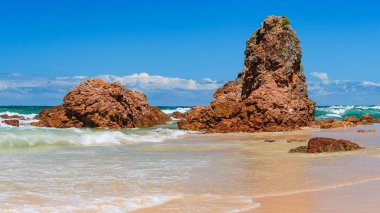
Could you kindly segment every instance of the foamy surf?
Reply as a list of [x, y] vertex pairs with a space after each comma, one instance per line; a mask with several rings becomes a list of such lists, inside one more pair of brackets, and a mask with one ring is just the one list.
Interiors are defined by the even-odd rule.
[[[0, 112], [0, 127], [13, 127], [2, 122], [5, 120], [8, 120], [1, 117], [7, 115], [11, 117], [14, 116], [21, 117], [24, 119], [16, 119], [19, 120], [20, 126], [30, 126], [31, 121], [32, 122], [36, 122], [39, 120], [35, 119], [34, 118], [38, 115], [34, 113], [29, 114], [25, 114], [14, 112], [6, 111], [4, 112]], [[8, 118], [11, 119], [15, 119], [13, 118]]]
[[192, 108], [188, 107], [180, 107], [174, 108], [176, 107], [172, 107], [170, 108], [166, 107], [161, 109], [163, 113], [164, 112], [166, 114], [170, 115], [176, 111], [183, 113], [185, 113]]
[[1, 128], [0, 131], [1, 135], [0, 140], [0, 147], [28, 147], [48, 145], [64, 145], [87, 146], [112, 145], [119, 145], [131, 143], [139, 143], [144, 142], [157, 143], [177, 138], [187, 134], [187, 132], [181, 130], [165, 128], [134, 129], [122, 130], [104, 130], [82, 129], [68, 128], [70, 129], [39, 128]]
[[316, 109], [316, 118], [318, 119], [322, 119], [333, 118], [338, 120], [342, 119], [347, 116], [354, 116], [359, 117], [363, 115], [368, 113], [375, 117], [375, 118], [379, 118], [380, 116], [380, 106], [375, 105], [373, 106], [343, 106], [338, 105], [334, 106], [317, 106]]

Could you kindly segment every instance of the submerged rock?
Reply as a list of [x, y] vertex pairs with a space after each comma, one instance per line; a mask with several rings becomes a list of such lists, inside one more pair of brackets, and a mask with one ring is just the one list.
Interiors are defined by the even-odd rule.
[[307, 142], [307, 139], [288, 139], [287, 142], [290, 143], [298, 143]]
[[193, 108], [189, 111], [184, 119], [179, 122], [179, 128], [189, 130], [204, 130], [207, 132], [235, 132], [278, 131], [291, 130], [308, 125], [310, 121], [314, 120], [315, 103], [309, 99], [307, 92], [307, 87], [306, 80], [301, 63], [301, 49], [300, 42], [295, 32], [290, 26], [286, 17], [274, 16], [270, 16], [264, 20], [261, 26], [247, 42], [243, 72], [239, 73], [236, 80], [228, 82], [214, 93], [216, 100], [211, 102], [210, 106], [198, 106]]
[[92, 127], [115, 128], [135, 128], [150, 127], [158, 124], [162, 124], [171, 119], [156, 107], [150, 106], [144, 94], [127, 89], [119, 83], [109, 83], [99, 79], [90, 79], [82, 82], [65, 96], [63, 105], [40, 111], [40, 121], [31, 125], [40, 126], [61, 128], [76, 127]]
[[306, 146], [300, 146], [289, 150], [289, 153], [306, 153], [307, 152], [307, 148], [309, 147]]
[[373, 133], [377, 131], [376, 129], [370, 129], [368, 130], [361, 129], [357, 130], [357, 133]]
[[298, 152], [313, 153], [330, 152], [351, 151], [363, 148], [359, 146], [359, 145], [348, 140], [337, 139], [329, 138], [315, 137], [317, 138], [311, 138], [309, 141], [307, 146], [303, 146], [299, 147], [289, 150], [289, 152], [293, 152], [291, 153]]

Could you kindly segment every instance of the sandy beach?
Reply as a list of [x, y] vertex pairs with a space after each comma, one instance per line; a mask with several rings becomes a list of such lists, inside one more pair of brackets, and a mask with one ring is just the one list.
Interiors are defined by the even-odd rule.
[[[0, 162], [2, 172], [0, 176], [0, 206], [2, 210], [12, 212], [38, 211], [49, 212], [59, 210], [58, 212], [100, 212], [104, 211], [127, 212], [304, 212], [371, 212], [378, 206], [377, 201], [380, 184], [380, 152], [378, 142], [380, 125], [376, 124], [352, 128], [323, 130], [316, 128], [304, 128], [300, 130], [286, 132], [254, 133], [205, 134], [177, 130], [175, 123], [147, 129], [113, 130], [79, 129], [58, 129], [30, 127], [17, 128], [11, 127], [2, 127], [1, 149]], [[318, 154], [288, 153], [289, 149], [306, 144], [309, 138], [322, 136], [351, 140], [366, 148], [356, 151]], [[287, 143], [287, 139], [302, 139], [306, 142]], [[376, 132], [357, 133], [359, 129], [369, 130], [374, 128]]]
[[[194, 196], [172, 201], [156, 207], [143, 209], [137, 212], [206, 212], [210, 211], [219, 212], [228, 212], [223, 210], [223, 205], [232, 204], [237, 206], [232, 212], [374, 212], [374, 209], [379, 208], [378, 197], [380, 193], [380, 177], [377, 169], [380, 155], [377, 144], [377, 133], [365, 134], [356, 133], [358, 129], [379, 129], [378, 125], [362, 126], [350, 129], [322, 130], [311, 129], [290, 133], [284, 133], [280, 136], [267, 133], [248, 135], [257, 139], [271, 138], [277, 141], [270, 144], [255, 144], [255, 148], [247, 149], [253, 152], [260, 150], [266, 156], [265, 161], [270, 161], [294, 145], [285, 142], [284, 139], [290, 136], [294, 138], [303, 138], [309, 136], [317, 136], [328, 135], [340, 138], [351, 139], [368, 148], [364, 150], [346, 153], [306, 154], [300, 154], [279, 159], [279, 162], [274, 162], [265, 169], [270, 178], [254, 179], [246, 180], [235, 185], [237, 192], [240, 185], [246, 188], [253, 186], [262, 186], [266, 189], [258, 191], [255, 189], [246, 191], [245, 198], [251, 197], [251, 201], [244, 204], [239, 199], [230, 199], [222, 200], [218, 198], [209, 198], [208, 202], [203, 201], [201, 196]], [[257, 170], [252, 170], [252, 172], [264, 172]]]

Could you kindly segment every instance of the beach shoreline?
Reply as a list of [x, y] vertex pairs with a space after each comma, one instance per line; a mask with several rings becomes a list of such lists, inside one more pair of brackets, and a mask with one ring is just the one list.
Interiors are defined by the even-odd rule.
[[[330, 210], [350, 210], [364, 207], [360, 204], [351, 203], [345, 206], [341, 206], [345, 199], [354, 199], [356, 190], [361, 191], [360, 197], [374, 196], [380, 181], [380, 152], [377, 140], [380, 130], [380, 124], [357, 126], [352, 128], [324, 129], [306, 127], [299, 130], [282, 132], [229, 133], [202, 134], [179, 130], [174, 123], [147, 129], [114, 130], [80, 129], [74, 128], [64, 129], [29, 127], [0, 127], [3, 136], [0, 140], [0, 164], [4, 172], [0, 176], [1, 187], [5, 190], [0, 195], [0, 207], [6, 211], [48, 211], [58, 210], [64, 212], [134, 211], [139, 212], [213, 212], [314, 212]], [[290, 149], [303, 145], [312, 137], [327, 137], [350, 140], [365, 148], [358, 151], [314, 154], [296, 153], [287, 153]], [[366, 199], [369, 206], [376, 206], [372, 197]], [[328, 203], [324, 198], [337, 197]], [[377, 132], [367, 132], [373, 128]], [[357, 133], [363, 129], [365, 133]]]

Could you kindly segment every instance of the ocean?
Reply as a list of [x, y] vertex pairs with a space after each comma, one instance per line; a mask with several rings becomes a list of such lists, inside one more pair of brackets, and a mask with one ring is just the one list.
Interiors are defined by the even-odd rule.
[[[286, 138], [308, 138], [316, 136], [330, 136], [353, 140], [366, 147], [376, 147], [378, 133], [362, 137], [356, 133], [356, 129], [342, 131], [328, 130], [310, 130], [280, 133], [262, 133], [248, 134], [244, 133], [203, 135], [196, 132], [178, 130], [175, 122], [146, 129], [106, 130], [102, 129], [74, 128], [62, 129], [33, 127], [28, 124], [33, 120], [25, 120], [19, 128], [0, 124], [0, 210], [8, 212], [124, 212], [146, 209], [156, 212], [235, 212], [248, 211], [260, 207], [259, 198], [267, 196], [325, 189], [358, 182], [380, 178], [380, 154], [377, 148], [370, 148], [350, 154], [340, 154], [309, 156], [288, 154], [287, 150], [298, 145], [286, 143]], [[366, 113], [372, 113], [376, 118], [380, 116], [380, 106], [322, 106], [317, 108], [316, 117], [341, 119], [348, 115], [360, 116]], [[0, 114], [19, 115], [32, 119], [42, 109], [49, 106], [1, 106]], [[181, 106], [159, 107], [167, 114], [177, 111], [185, 112], [191, 107]], [[277, 143], [262, 143], [268, 138], [275, 139]], [[380, 128], [377, 124], [363, 128]]]

